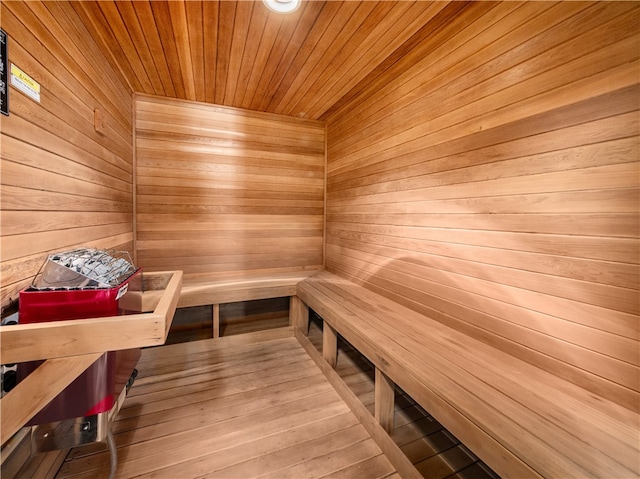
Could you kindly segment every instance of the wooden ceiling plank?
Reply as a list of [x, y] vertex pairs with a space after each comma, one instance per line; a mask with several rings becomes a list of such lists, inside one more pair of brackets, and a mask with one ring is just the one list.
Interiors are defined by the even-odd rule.
[[410, 37], [430, 20], [435, 12], [445, 8], [447, 3], [433, 2], [305, 1], [299, 11], [291, 15], [278, 15], [267, 10], [260, 1], [148, 0], [82, 1], [83, 7], [73, 6], [84, 13], [83, 20], [100, 40], [101, 46], [120, 68], [134, 92], [231, 106], [251, 110], [317, 119], [333, 110], [334, 104], [341, 101], [368, 75], [375, 72]]
[[217, 61], [219, 18], [219, 2], [204, 1], [203, 4], [203, 37], [204, 57], [203, 61], [204, 75], [205, 101], [211, 103], [215, 103]]
[[227, 81], [227, 74], [229, 67], [230, 55], [232, 44], [232, 39], [236, 14], [236, 2], [219, 2], [218, 36], [216, 64], [215, 87], [215, 104], [222, 105], [224, 101]]
[[[248, 78], [247, 83], [250, 87], [245, 89], [237, 104], [240, 108], [250, 109], [256, 93], [262, 89], [262, 81], [268, 81], [263, 79], [263, 74], [269, 67], [269, 62], [272, 61], [272, 53], [277, 48], [278, 40], [281, 36], [287, 36], [286, 30], [283, 26], [285, 16], [269, 12], [258, 50], [255, 55], [255, 63]], [[294, 30], [290, 29], [289, 36]], [[296, 24], [292, 20], [291, 24]]]
[[358, 46], [351, 44], [350, 40], [377, 3], [371, 2], [346, 2], [341, 4], [340, 12], [331, 23], [309, 57], [292, 86], [285, 94], [277, 109], [278, 113], [288, 115], [306, 117], [306, 111], [293, 111], [293, 104], [297, 96], [296, 92], [301, 91], [305, 92], [304, 96], [311, 98], [314, 84], [316, 80], [329, 66], [333, 58], [346, 48], [346, 52]]
[[189, 28], [186, 11], [185, 2], [168, 2], [175, 45], [182, 74], [185, 90], [185, 98], [189, 100], [196, 100], [196, 96], [195, 81], [190, 43], [189, 40]]
[[[558, 4], [542, 11], [538, 6], [530, 4], [519, 6], [518, 15], [512, 15], [509, 23], [503, 21], [501, 26], [505, 31], [498, 31], [494, 28], [468, 38], [469, 45], [482, 35], [494, 39], [486, 43], [496, 44], [498, 52], [501, 44], [507, 43], [510, 50], [516, 52], [524, 47], [531, 56], [536, 51], [526, 31], [519, 31], [518, 28], [525, 28], [535, 17], [534, 13], [539, 13], [539, 17], [534, 20], [540, 24], [548, 24], [550, 19], [570, 18], [579, 11], [586, 9], [586, 4], [573, 3], [558, 11]], [[431, 71], [430, 90], [434, 92], [431, 96], [436, 97], [438, 89], [443, 88], [450, 77], [455, 73], [456, 76], [467, 75], [468, 80], [461, 89], [457, 98], [461, 99], [465, 97], [465, 91], [475, 86], [471, 60], [464, 64], [457, 61], [458, 52], [452, 52], [445, 49], [429, 53], [429, 62], [422, 62], [418, 64], [424, 71]], [[494, 61], [489, 50], [485, 49], [474, 54], [478, 59], [478, 64], [483, 70]], [[406, 95], [400, 95], [396, 90], [397, 100], [407, 106], [411, 105], [414, 109], [419, 110], [419, 105], [415, 105], [415, 93], [408, 91]], [[496, 58], [501, 66], [491, 69], [498, 74], [501, 69], [506, 71], [506, 61], [509, 57], [502, 55]], [[490, 20], [495, 20], [496, 15], [490, 11], [483, 16], [473, 21], [485, 24]], [[380, 111], [384, 108], [391, 109], [383, 105], [386, 101], [382, 100], [376, 103], [371, 101], [371, 111]], [[562, 35], [573, 36], [579, 29], [561, 27]], [[374, 128], [378, 131], [384, 131], [385, 125], [379, 122]], [[542, 47], [542, 51], [548, 50], [557, 40]], [[589, 17], [589, 11], [580, 15], [584, 17], [583, 22]], [[558, 39], [558, 34], [550, 36], [546, 35], [549, 39]], [[372, 131], [367, 132], [367, 141], [371, 140]], [[443, 76], [440, 70], [447, 70], [447, 75]], [[383, 97], [384, 87], [378, 90]], [[472, 55], [467, 54], [468, 59], [476, 58]], [[524, 59], [519, 55], [518, 64]], [[472, 25], [471, 17], [466, 24]], [[468, 72], [459, 71], [463, 68], [467, 68]], [[367, 121], [362, 116], [359, 121]], [[438, 38], [440, 33], [433, 37]], [[442, 34], [447, 34], [445, 29]]]
[[149, 54], [152, 60], [154, 66], [148, 65], [148, 69], [155, 69], [158, 77], [162, 85], [163, 94], [170, 97], [175, 97], [176, 93], [163, 46], [161, 41], [152, 9], [148, 1], [137, 0], [131, 4], [137, 18], [149, 50]]
[[276, 38], [264, 69], [261, 74], [259, 83], [260, 87], [254, 94], [250, 104], [255, 110], [265, 111], [273, 96], [283, 76], [287, 72], [297, 53], [298, 48], [304, 41], [308, 32], [315, 22], [323, 8], [323, 2], [306, 2], [302, 5], [298, 19], [292, 18], [282, 22], [281, 29]]
[[294, 111], [295, 98], [299, 96], [295, 93], [305, 91], [304, 96], [308, 98], [313, 97], [312, 89], [317, 78], [328, 68], [331, 61], [345, 46], [350, 44], [350, 40], [375, 4], [371, 2], [346, 2], [341, 4], [340, 12], [329, 25], [324, 34], [313, 50], [290, 88], [285, 92], [284, 96], [276, 108], [276, 113], [307, 118], [307, 112], [303, 110]]
[[117, 42], [111, 42], [111, 44], [106, 40], [113, 38], [113, 34], [97, 3], [98, 2], [72, 2], [73, 9], [82, 17], [89, 20], [87, 27], [90, 32], [103, 47], [103, 51], [112, 59], [114, 63], [121, 72], [133, 91], [141, 90], [140, 82], [136, 77], [129, 62], [127, 61], [121, 45]]
[[310, 99], [320, 96], [330, 87], [332, 78], [340, 77], [343, 70], [348, 69], [350, 65], [366, 46], [361, 43], [369, 30], [381, 21], [395, 4], [404, 9], [404, 2], [359, 2], [354, 12], [342, 26], [338, 34], [331, 37], [331, 45], [327, 48], [322, 48], [322, 52], [311, 68], [319, 74], [310, 74], [305, 82], [305, 96], [291, 96], [287, 104], [281, 107], [283, 112], [293, 115], [307, 116], [306, 108], [309, 104]]
[[[395, 67], [399, 60], [406, 55], [412, 55], [411, 50], [418, 43], [430, 37], [434, 38], [446, 32], [451, 19], [462, 14], [468, 15], [467, 10], [477, 11], [481, 9], [486, 10], [492, 8], [492, 4], [485, 2], [478, 2], [470, 6], [468, 2], [447, 2], [431, 19], [425, 20], [416, 33], [403, 43], [390, 55], [371, 69], [370, 73], [355, 86], [322, 115], [322, 120], [327, 120], [332, 116], [332, 112], [339, 110], [341, 105], [354, 101], [360, 101], [365, 102], [368, 95], [384, 87], [385, 83], [381, 78], [386, 71]], [[419, 57], [414, 55], [415, 61], [419, 61]]]
[[[267, 23], [270, 17], [269, 10], [264, 6], [258, 3], [253, 10], [249, 26], [246, 37], [247, 39], [243, 54], [242, 62], [237, 80], [238, 87], [234, 94], [234, 98], [231, 105], [236, 106], [241, 106], [244, 98], [249, 91], [254, 91], [256, 87], [255, 83], [250, 83], [254, 71], [261, 71], [264, 67], [264, 55], [258, 57], [258, 53], [263, 42], [263, 38], [267, 29]], [[269, 25], [269, 29], [278, 31], [278, 26]]]
[[[514, 56], [503, 55], [490, 62], [485, 51], [483, 69], [500, 72], [490, 79], [494, 97], [498, 95], [504, 98], [514, 97], [531, 96], [556, 88], [560, 88], [572, 81], [580, 80], [568, 72], [550, 79], [547, 72], [550, 57], [559, 62], [565, 57], [569, 58], [577, 44], [583, 53], [582, 60], [576, 60], [584, 63], [580, 75], [598, 74], [590, 68], [597, 65], [603, 68], [613, 68], [618, 64], [626, 63], [632, 59], [628, 56], [633, 49], [623, 44], [607, 45], [618, 35], [625, 36], [625, 25], [617, 22], [603, 24], [597, 29], [591, 30], [589, 20], [597, 18], [592, 9], [583, 10], [578, 15], [574, 15], [575, 9], [562, 6], [561, 11], [550, 9], [543, 15], [533, 19], [532, 15], [523, 15], [531, 23], [535, 22], [539, 25], [548, 25], [553, 18], [560, 24], [547, 32], [530, 38], [525, 42], [511, 48]], [[463, 106], [467, 98], [477, 90], [487, 91], [486, 85], [474, 83], [470, 74], [469, 81], [460, 85], [457, 100]], [[500, 41], [507, 41], [511, 36], [514, 43], [527, 38], [527, 34], [520, 29], [503, 36]], [[518, 75], [519, 82], [514, 84], [512, 71], [527, 71], [527, 75]], [[516, 95], [512, 92], [519, 88], [527, 93]], [[412, 107], [419, 110], [421, 104], [412, 102]], [[523, 89], [520, 83], [529, 85]], [[509, 64], [515, 58], [517, 63]], [[384, 126], [380, 125], [379, 131], [383, 130]], [[529, 25], [523, 23], [523, 28]]]
[[[345, 44], [331, 61], [331, 65], [338, 65], [334, 72], [333, 68], [325, 68], [323, 73], [317, 77], [309, 93], [312, 99], [306, 103], [306, 110], [309, 117], [319, 116], [331, 106], [327, 97], [335, 97], [339, 98], [348, 91], [349, 86], [357, 83], [358, 76], [351, 78], [352, 73], [358, 66], [371, 65], [372, 56], [382, 53], [384, 58], [393, 51], [393, 41], [404, 37], [413, 31], [409, 26], [400, 32], [392, 31], [392, 35], [385, 37], [399, 18], [416, 18], [407, 15], [408, 8], [417, 4], [405, 2], [382, 2], [376, 4], [367, 17], [359, 26], [347, 43], [358, 46], [355, 54]], [[297, 103], [293, 108], [293, 112], [301, 109], [299, 97]], [[378, 46], [385, 45], [383, 49]]]
[[264, 106], [264, 111], [273, 112], [278, 112], [277, 106], [279, 105], [286, 93], [292, 86], [294, 82], [304, 65], [308, 62], [314, 48], [322, 37], [340, 9], [340, 2], [328, 2], [323, 5], [321, 10], [313, 23], [309, 24], [305, 24], [307, 29], [300, 32], [302, 34], [293, 37], [290, 45], [296, 50], [294, 58], [290, 65], [284, 69], [278, 68], [277, 87], [270, 88], [271, 97], [268, 104]]
[[150, 49], [146, 33], [143, 29], [136, 13], [137, 2], [123, 1], [113, 2], [119, 13], [125, 28], [137, 53], [152, 86], [152, 91], [158, 95], [165, 95], [165, 89], [160, 77], [154, 58], [154, 54]]
[[135, 28], [131, 24], [125, 25], [116, 4], [113, 0], [98, 1], [98, 5], [103, 14], [112, 33], [112, 38], [117, 40], [122, 49], [124, 55], [136, 76], [143, 91], [153, 91], [153, 87], [149, 78], [147, 71], [140, 58], [140, 45], [135, 45], [130, 36], [129, 31]]
[[230, 56], [228, 65], [225, 94], [222, 103], [223, 105], [232, 106], [237, 89], [245, 87], [239, 82], [240, 71], [244, 54], [248, 44], [257, 41], [248, 35], [255, 4], [254, 2], [237, 2], [235, 21], [233, 28]]
[[[186, 98], [184, 80], [178, 53], [175, 42], [171, 16], [168, 3], [161, 1], [151, 1], [150, 4], [155, 22], [156, 27], [162, 46], [175, 91], [176, 98]], [[140, 92], [149, 93], [142, 90]]]
[[[365, 78], [379, 65], [399, 48], [414, 34], [446, 6], [447, 2], [416, 2], [409, 4], [402, 1], [402, 5], [407, 5], [407, 9], [394, 8], [391, 12], [382, 19], [377, 19], [374, 27], [370, 29], [368, 35], [361, 40], [362, 45], [367, 45], [366, 51], [355, 57], [350, 66], [340, 70], [339, 74], [330, 79], [331, 83], [325, 89], [323, 95], [318, 95], [313, 103], [307, 107], [309, 118], [319, 118], [345, 95], [349, 92], [349, 89], [358, 84]], [[380, 49], [379, 45], [386, 45]]]
[[[407, 78], [407, 85], [413, 76], [427, 72], [439, 67], [445, 63], [452, 63], [455, 53], [441, 47], [441, 39], [452, 34], [451, 18], [464, 16], [467, 28], [457, 33], [461, 45], [472, 41], [477, 32], [471, 26], [479, 22], [487, 25], [487, 30], [489, 25], [501, 17], [495, 13], [495, 4], [488, 2], [475, 2], [468, 6], [461, 6], [461, 2], [451, 2], [431, 22], [421, 29], [409, 40], [405, 44], [411, 46], [417, 39], [423, 43], [423, 50], [411, 52], [399, 62], [398, 57], [394, 54], [378, 67], [377, 71], [395, 69], [397, 77]], [[366, 83], [357, 87], [358, 92], [354, 91], [349, 96], [356, 94], [368, 116], [374, 112], [383, 109], [386, 103], [384, 91], [390, 88], [376, 73], [367, 78]], [[513, 9], [517, 9], [520, 3], [512, 3], [504, 4]], [[404, 52], [406, 48], [403, 44], [399, 51]], [[380, 95], [375, 101], [371, 98], [376, 95]], [[350, 116], [348, 111], [345, 116]], [[358, 117], [361, 122], [363, 117]], [[396, 98], [399, 92], [395, 92]], [[429, 77], [434, 75], [430, 72]]]
[[203, 2], [192, 0], [185, 3], [188, 28], [188, 33], [195, 90], [195, 95], [194, 99], [198, 101], [205, 101], [206, 97], [205, 90], [205, 70], [204, 61], [205, 55]]

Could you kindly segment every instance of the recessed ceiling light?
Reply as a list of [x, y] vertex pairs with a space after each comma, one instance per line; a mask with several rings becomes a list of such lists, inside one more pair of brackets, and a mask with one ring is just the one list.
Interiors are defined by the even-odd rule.
[[291, 13], [295, 11], [299, 8], [301, 4], [301, 0], [263, 0], [263, 3], [271, 10], [278, 13]]

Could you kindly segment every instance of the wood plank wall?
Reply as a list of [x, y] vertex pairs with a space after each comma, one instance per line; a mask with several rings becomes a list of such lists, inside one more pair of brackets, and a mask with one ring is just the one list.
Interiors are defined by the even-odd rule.
[[[4, 308], [18, 297], [18, 292], [29, 283], [45, 260], [47, 253], [79, 246], [133, 250], [132, 184], [133, 158], [131, 92], [119, 73], [102, 54], [79, 16], [69, 3], [3, 1], [0, 7], [1, 26], [9, 36], [9, 60], [41, 84], [41, 102], [37, 103], [9, 86], [10, 117], [2, 116], [1, 121], [1, 303]], [[103, 133], [94, 131], [94, 109], [99, 110], [104, 120]]]
[[321, 122], [186, 101], [141, 95], [136, 97], [137, 229], [138, 264], [149, 270], [181, 268], [186, 274], [235, 274], [322, 268], [325, 139], [325, 125]]
[[468, 4], [454, 1], [328, 113], [327, 221], [326, 268], [420, 311], [631, 408], [638, 408], [639, 372], [639, 78], [639, 6], [636, 2], [560, 3], [481, 2]]

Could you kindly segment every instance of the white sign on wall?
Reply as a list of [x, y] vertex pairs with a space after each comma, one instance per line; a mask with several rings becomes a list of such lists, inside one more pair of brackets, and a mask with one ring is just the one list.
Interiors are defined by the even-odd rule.
[[19, 68], [13, 64], [11, 64], [11, 85], [37, 102], [40, 103], [40, 84], [34, 80]]

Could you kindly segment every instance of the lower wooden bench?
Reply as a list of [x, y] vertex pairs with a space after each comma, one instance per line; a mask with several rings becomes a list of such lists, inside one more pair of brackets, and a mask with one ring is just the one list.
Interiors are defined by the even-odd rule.
[[[180, 308], [209, 305], [213, 305], [212, 324], [214, 337], [220, 337], [220, 305], [228, 303], [295, 296], [297, 291], [297, 283], [318, 272], [317, 270], [299, 270], [293, 271], [252, 274], [184, 274], [182, 288], [177, 307]], [[144, 293], [143, 304], [135, 306], [143, 311], [151, 310], [155, 307], [156, 301], [153, 290], [162, 285], [146, 285], [149, 290]], [[291, 301], [291, 307], [295, 307], [295, 302]]]
[[502, 477], [551, 477], [566, 478], [589, 477], [616, 478], [639, 477], [639, 411], [632, 411], [577, 386], [335, 275], [323, 272], [301, 281], [297, 288], [298, 299], [292, 302], [297, 327], [303, 330], [308, 326], [308, 307], [324, 318], [323, 355], [328, 364], [335, 365], [338, 335], [342, 336], [376, 366], [375, 414], [379, 422], [389, 431], [393, 428], [394, 384], [398, 385]]

